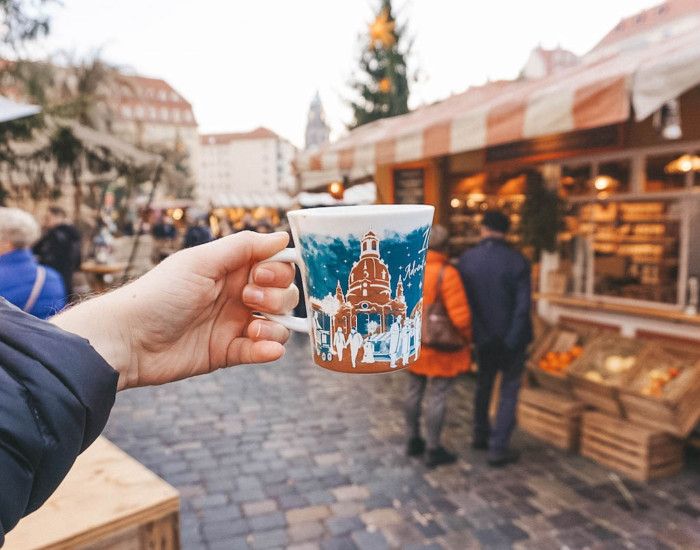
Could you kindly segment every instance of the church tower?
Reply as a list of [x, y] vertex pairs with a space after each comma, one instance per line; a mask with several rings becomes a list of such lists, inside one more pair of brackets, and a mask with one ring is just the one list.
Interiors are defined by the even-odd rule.
[[307, 119], [307, 123], [305, 135], [305, 148], [308, 149], [319, 145], [327, 141], [329, 137], [330, 130], [326, 122], [325, 115], [318, 91], [316, 93], [310, 105]]

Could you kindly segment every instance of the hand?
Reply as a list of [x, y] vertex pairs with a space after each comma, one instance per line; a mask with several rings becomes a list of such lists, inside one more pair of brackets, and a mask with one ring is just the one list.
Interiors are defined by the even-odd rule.
[[[216, 241], [178, 252], [136, 281], [115, 291], [72, 308], [52, 319], [56, 325], [87, 338], [95, 348], [120, 374], [118, 390], [139, 386], [160, 384], [243, 363], [262, 363], [276, 360], [284, 354], [283, 344], [289, 336], [287, 329], [272, 321], [253, 318], [252, 312], [287, 313], [298, 301], [298, 292], [293, 285], [294, 271], [292, 265], [273, 262], [255, 266], [257, 262], [268, 258], [286, 246], [289, 237], [284, 233], [262, 234], [243, 232]], [[247, 283], [253, 269], [253, 284]]]

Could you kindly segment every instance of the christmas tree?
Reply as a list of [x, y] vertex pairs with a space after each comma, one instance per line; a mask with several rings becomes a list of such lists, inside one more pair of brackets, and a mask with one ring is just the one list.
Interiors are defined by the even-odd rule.
[[381, 5], [374, 21], [369, 25], [369, 29], [360, 59], [360, 74], [354, 76], [351, 85], [359, 97], [357, 101], [349, 102], [353, 110], [354, 119], [350, 127], [354, 128], [379, 119], [408, 113], [408, 101], [409, 91], [406, 61], [410, 48], [410, 44], [404, 47], [401, 41], [405, 28], [397, 26], [392, 13], [391, 0], [381, 0]]

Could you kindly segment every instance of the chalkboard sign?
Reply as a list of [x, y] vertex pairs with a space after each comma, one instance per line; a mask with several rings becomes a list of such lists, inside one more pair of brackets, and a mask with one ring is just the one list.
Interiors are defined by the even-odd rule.
[[425, 178], [423, 169], [404, 169], [404, 170], [394, 170], [394, 202], [397, 204], [423, 204], [425, 201]]

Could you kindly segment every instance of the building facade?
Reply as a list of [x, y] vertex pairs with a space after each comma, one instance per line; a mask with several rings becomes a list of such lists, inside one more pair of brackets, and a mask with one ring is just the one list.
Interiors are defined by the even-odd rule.
[[256, 194], [283, 191], [291, 193], [295, 191], [296, 185], [291, 163], [297, 151], [293, 144], [268, 129], [261, 127], [250, 132], [218, 134], [205, 134], [200, 136], [200, 145], [201, 151], [197, 192], [197, 198], [202, 204], [216, 203], [219, 196], [229, 193], [246, 194]]
[[112, 114], [110, 132], [122, 139], [142, 148], [154, 150], [178, 152], [184, 157], [177, 161], [184, 165], [193, 181], [197, 182], [199, 178], [199, 136], [197, 130], [197, 124], [191, 104], [169, 84], [165, 80], [131, 75], [117, 74], [109, 94], [104, 98]]

